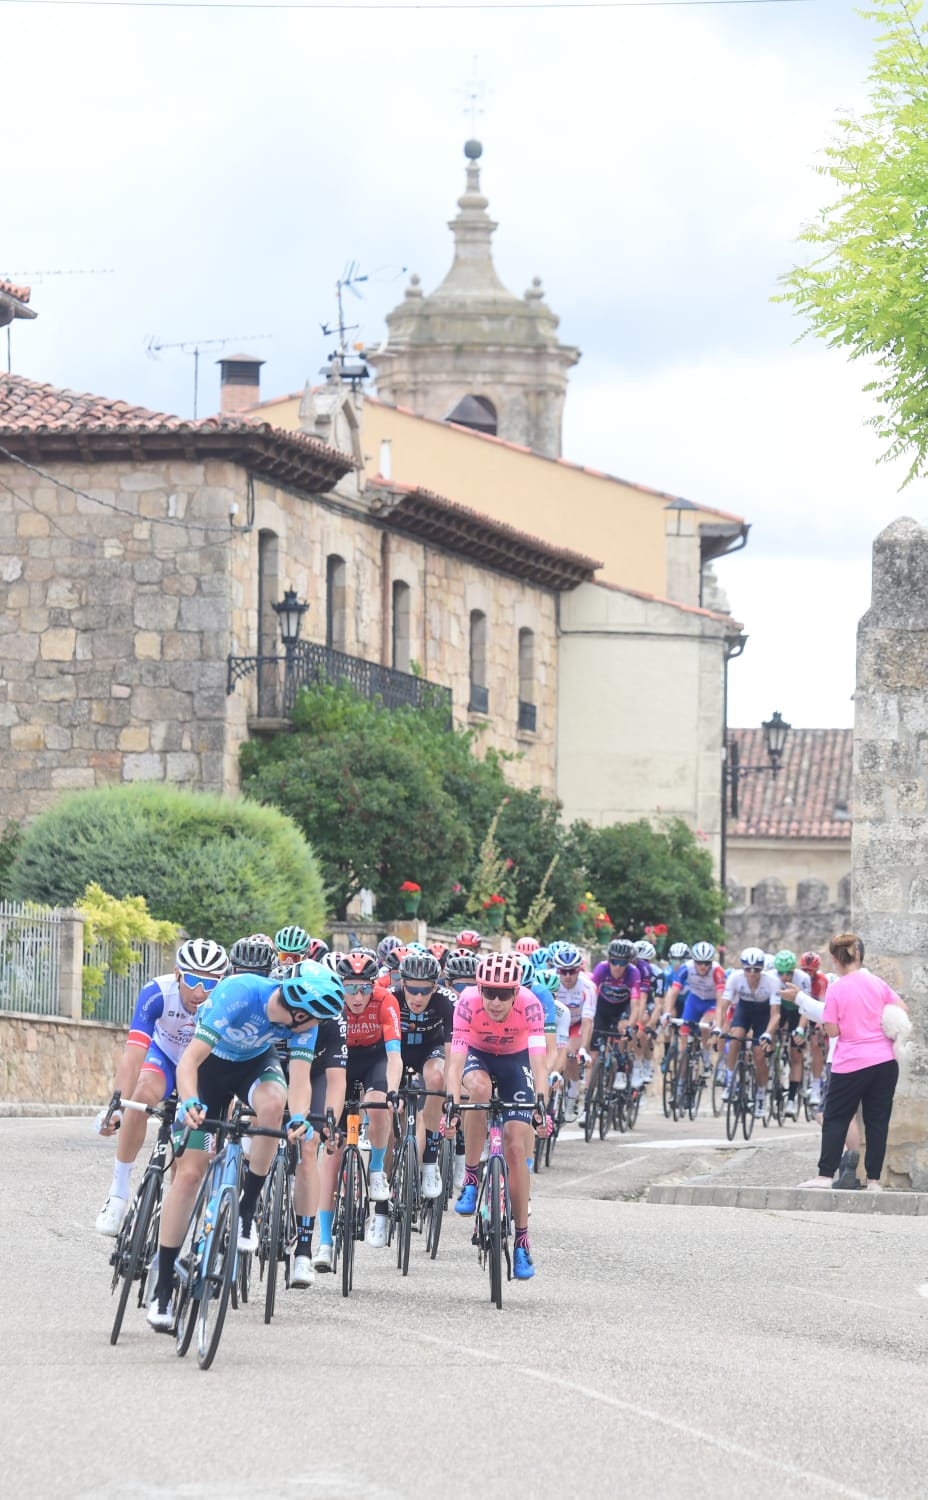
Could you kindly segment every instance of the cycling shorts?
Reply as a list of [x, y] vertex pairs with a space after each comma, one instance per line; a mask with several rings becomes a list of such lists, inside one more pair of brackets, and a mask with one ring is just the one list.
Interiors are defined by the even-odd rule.
[[748, 1002], [739, 999], [735, 1007], [734, 1015], [731, 1022], [731, 1029], [743, 1028], [746, 1032], [751, 1030], [755, 1041], [768, 1029], [771, 1010], [770, 1004], [766, 1002]]
[[514, 1120], [531, 1125], [535, 1099], [534, 1077], [528, 1051], [504, 1055], [495, 1055], [469, 1048], [465, 1061], [462, 1075], [466, 1089], [466, 1081], [468, 1074], [478, 1071], [485, 1072], [496, 1081], [499, 1097], [511, 1106], [503, 1111], [503, 1122]]
[[174, 1091], [176, 1083], [176, 1064], [163, 1051], [153, 1039], [149, 1044], [140, 1072], [159, 1072], [165, 1080], [164, 1098]]
[[682, 1015], [683, 1021], [688, 1024], [697, 1023], [710, 1011], [715, 1011], [717, 1003], [715, 999], [701, 999], [688, 991]]
[[785, 1029], [790, 1035], [803, 1023], [803, 1018], [798, 1008], [784, 1008], [780, 1011], [780, 1025], [781, 1029]]
[[349, 1047], [347, 1069], [346, 1096], [350, 1100], [355, 1094], [358, 1083], [362, 1085], [362, 1096], [370, 1091], [387, 1093], [387, 1055], [383, 1044], [369, 1047]]
[[[284, 1093], [286, 1088], [282, 1065], [276, 1048], [272, 1046], [253, 1059], [226, 1060], [210, 1054], [198, 1068], [198, 1094], [208, 1116], [215, 1119], [223, 1117], [235, 1097], [251, 1104], [253, 1091], [259, 1083], [271, 1082], [278, 1084]], [[211, 1138], [209, 1131], [198, 1130], [191, 1132], [187, 1149], [204, 1150], [209, 1149]]]

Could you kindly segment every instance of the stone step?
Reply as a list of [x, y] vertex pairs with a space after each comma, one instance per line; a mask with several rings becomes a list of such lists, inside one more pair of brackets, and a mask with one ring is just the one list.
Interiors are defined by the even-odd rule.
[[666, 1204], [744, 1208], [760, 1210], [816, 1211], [869, 1214], [914, 1215], [928, 1214], [928, 1193], [891, 1191], [878, 1193], [863, 1190], [839, 1191], [832, 1189], [806, 1189], [795, 1187], [716, 1186], [705, 1184], [682, 1184], [678, 1185], [653, 1185], [649, 1191], [647, 1201], [652, 1204]]

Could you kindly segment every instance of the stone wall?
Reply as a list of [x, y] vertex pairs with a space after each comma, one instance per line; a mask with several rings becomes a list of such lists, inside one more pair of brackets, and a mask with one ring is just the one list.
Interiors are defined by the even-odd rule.
[[771, 953], [786, 947], [799, 954], [810, 949], [820, 952], [827, 965], [828, 942], [836, 933], [847, 930], [850, 919], [850, 876], [839, 880], [835, 899], [824, 880], [812, 877], [798, 881], [796, 902], [789, 901], [785, 882], [771, 875], [755, 886], [753, 903], [746, 901], [746, 888], [733, 881], [728, 882], [730, 902], [724, 921], [727, 954], [731, 962], [744, 947], [757, 946]]
[[897, 1093], [884, 1178], [896, 1186], [928, 1189], [928, 841], [928, 530], [903, 517], [884, 530], [873, 544], [872, 605], [858, 626], [855, 713], [852, 859], [853, 879], [852, 925], [865, 941], [867, 964], [905, 997], [913, 1022], [913, 1062]]
[[109, 1024], [14, 1013], [0, 1013], [0, 1105], [34, 1103], [59, 1105], [105, 1103], [111, 1096], [117, 1066], [126, 1042], [127, 1028]]

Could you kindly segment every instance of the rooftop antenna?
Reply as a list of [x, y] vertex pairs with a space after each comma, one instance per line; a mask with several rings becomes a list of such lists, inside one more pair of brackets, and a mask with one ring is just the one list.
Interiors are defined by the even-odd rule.
[[216, 347], [222, 347], [229, 343], [240, 343], [273, 338], [269, 335], [230, 336], [218, 339], [184, 341], [172, 343], [163, 343], [154, 336], [149, 337], [146, 346], [146, 352], [153, 358], [162, 351], [177, 349], [184, 353], [192, 354], [194, 359], [194, 378], [193, 419], [197, 421], [198, 411], [198, 373], [199, 359], [201, 351]]
[[356, 386], [359, 382], [367, 377], [369, 372], [364, 364], [352, 365], [348, 364], [348, 333], [359, 330], [360, 324], [345, 324], [344, 291], [349, 291], [359, 300], [363, 300], [362, 295], [358, 290], [358, 285], [369, 280], [369, 275], [360, 273], [359, 263], [352, 259], [336, 282], [337, 323], [334, 328], [325, 323], [320, 325], [324, 337], [337, 336], [337, 348], [329, 357], [329, 364], [320, 373], [330, 375], [333, 371]]
[[[114, 268], [96, 268], [92, 269], [72, 268], [58, 268], [42, 270], [15, 270], [8, 272], [0, 272], [0, 279], [12, 283], [23, 282], [28, 280], [30, 284], [34, 282], [43, 280], [51, 276], [73, 276], [114, 274]], [[11, 372], [11, 324], [7, 324], [7, 371]]]

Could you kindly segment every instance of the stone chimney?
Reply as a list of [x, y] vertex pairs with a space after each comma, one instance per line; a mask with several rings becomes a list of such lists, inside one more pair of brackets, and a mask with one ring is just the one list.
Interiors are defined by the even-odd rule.
[[220, 411], [221, 415], [234, 414], [254, 405], [258, 402], [260, 394], [260, 367], [265, 363], [262, 359], [246, 354], [237, 354], [217, 361], [220, 367]]

